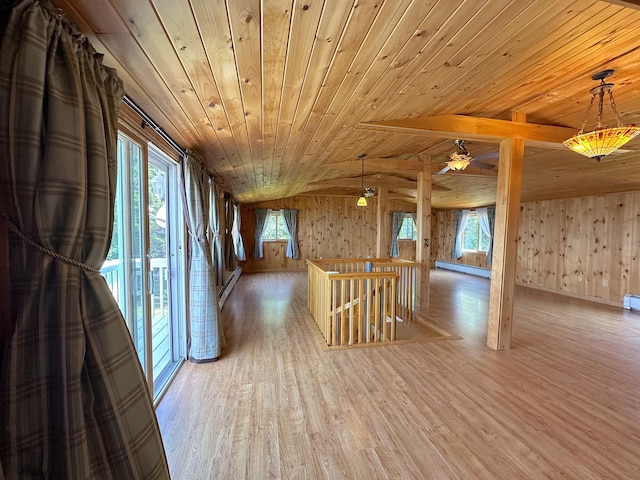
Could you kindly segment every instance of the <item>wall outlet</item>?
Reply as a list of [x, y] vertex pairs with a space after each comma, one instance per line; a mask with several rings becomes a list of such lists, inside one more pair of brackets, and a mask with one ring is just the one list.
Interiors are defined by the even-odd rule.
[[604, 287], [608, 287], [609, 285], [609, 279], [607, 278], [603, 278], [602, 281], [602, 286]]

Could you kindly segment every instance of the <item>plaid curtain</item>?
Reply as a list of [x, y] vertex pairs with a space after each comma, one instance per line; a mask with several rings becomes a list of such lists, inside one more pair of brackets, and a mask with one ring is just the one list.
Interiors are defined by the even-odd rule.
[[487, 249], [486, 257], [487, 265], [492, 265], [493, 238], [494, 237], [495, 219], [496, 210], [495, 206], [487, 207], [487, 218], [489, 226], [490, 236], [489, 245]]
[[234, 220], [234, 205], [231, 196], [226, 193], [224, 197], [225, 201], [225, 264], [227, 270], [232, 271], [236, 269], [237, 265], [237, 257], [235, 251], [235, 246], [232, 231]]
[[401, 211], [392, 211], [392, 231], [391, 242], [390, 257], [399, 257], [399, 250], [398, 237], [405, 217], [407, 212]]
[[255, 208], [255, 226], [254, 245], [254, 249], [252, 255], [252, 259], [257, 260], [263, 258], [263, 245], [262, 236], [268, 220], [268, 210], [263, 208]]
[[202, 363], [215, 360], [220, 356], [224, 341], [223, 331], [219, 319], [220, 315], [211, 249], [208, 237], [208, 224], [210, 203], [209, 190], [209, 176], [200, 163], [190, 152], [186, 152], [182, 161], [182, 190], [188, 231], [191, 238], [191, 253], [189, 273], [190, 360], [196, 363]]
[[463, 256], [462, 239], [462, 235], [464, 231], [466, 226], [469, 213], [469, 210], [456, 210], [454, 213], [454, 230], [455, 234], [452, 247], [452, 259], [458, 259]]
[[130, 335], [116, 303], [99, 270], [107, 254], [111, 238], [116, 181], [117, 117], [123, 87], [114, 70], [102, 66], [101, 59], [78, 30], [44, 0], [17, 1], [0, 36], [0, 189], [3, 193], [0, 211], [8, 230], [10, 315], [1, 321], [10, 325], [3, 339], [0, 375], [0, 477], [12, 478], [89, 479], [170, 478], [152, 402]]
[[297, 233], [297, 210], [291, 209], [283, 209], [281, 212], [283, 218], [289, 235], [289, 239], [287, 245], [286, 258], [299, 259], [299, 249]]
[[224, 284], [223, 267], [223, 262], [220, 229], [220, 222], [218, 200], [219, 202], [219, 193], [215, 179], [211, 177], [209, 180], [210, 187], [209, 218], [209, 226], [212, 257], [212, 262], [215, 272], [215, 279], [216, 285], [220, 286]]

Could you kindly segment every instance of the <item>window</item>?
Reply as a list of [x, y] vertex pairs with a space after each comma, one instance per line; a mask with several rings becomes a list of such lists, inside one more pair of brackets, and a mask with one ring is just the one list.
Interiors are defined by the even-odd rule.
[[467, 251], [486, 252], [488, 248], [490, 239], [482, 230], [480, 226], [477, 214], [474, 212], [470, 212], [468, 216], [466, 225], [462, 237], [462, 247], [463, 251]]
[[118, 136], [118, 180], [116, 193], [112, 242], [101, 272], [120, 307], [129, 330], [142, 367], [155, 398], [160, 394], [184, 357], [186, 345], [186, 319], [184, 302], [184, 235], [178, 191], [179, 166], [160, 151], [140, 138], [130, 137], [121, 132]]
[[411, 213], [407, 213], [404, 219], [398, 236], [398, 240], [416, 240], [416, 236], [417, 234], [414, 221], [413, 222], [413, 217]]
[[262, 237], [263, 241], [289, 241], [289, 236], [288, 231], [283, 217], [281, 211], [269, 211], [267, 222]]

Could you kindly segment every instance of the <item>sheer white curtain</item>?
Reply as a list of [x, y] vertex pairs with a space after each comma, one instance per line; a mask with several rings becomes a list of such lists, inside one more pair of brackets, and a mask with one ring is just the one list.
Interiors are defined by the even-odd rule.
[[452, 258], [457, 259], [461, 258], [463, 256], [462, 247], [462, 235], [466, 226], [468, 217], [470, 210], [456, 210], [454, 214], [454, 222], [455, 234], [452, 252]]
[[241, 220], [240, 205], [234, 202], [234, 210], [235, 212], [232, 233], [237, 260], [242, 261], [246, 261], [246, 255], [243, 242], [242, 236], [240, 232], [241, 224]]
[[[476, 210], [476, 214], [478, 218], [479, 225], [482, 231], [490, 240], [491, 245], [492, 232], [488, 217], [487, 208], [480, 208]], [[489, 256], [487, 250], [486, 260], [488, 265], [492, 264]]]

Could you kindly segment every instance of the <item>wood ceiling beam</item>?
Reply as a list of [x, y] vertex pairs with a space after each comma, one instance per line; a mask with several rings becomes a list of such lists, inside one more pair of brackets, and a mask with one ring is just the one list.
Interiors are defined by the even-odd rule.
[[[417, 198], [417, 181], [416, 184], [412, 189], [394, 188], [394, 192], [398, 193], [402, 193], [413, 198]], [[444, 192], [451, 191], [451, 188], [446, 187], [432, 182], [432, 190], [442, 191]]]
[[[393, 188], [404, 188], [415, 189], [417, 184], [415, 180], [406, 179], [381, 175], [382, 176], [374, 175], [375, 176], [364, 177], [364, 181], [365, 187], [384, 188], [382, 187]], [[309, 183], [308, 186], [350, 187], [360, 189], [361, 185], [361, 177], [348, 177], [344, 178], [332, 179]]]
[[[364, 167], [365, 172], [422, 172], [423, 166], [419, 160], [413, 159], [385, 158], [374, 157], [376, 158], [365, 158]], [[322, 167], [340, 170], [357, 171], [361, 171], [362, 165], [361, 160], [348, 160], [350, 161], [339, 162], [323, 163]]]
[[[355, 193], [347, 191], [337, 192], [333, 189], [327, 189], [323, 190], [311, 190], [297, 193], [296, 196], [323, 196], [357, 198], [359, 195], [359, 191]], [[404, 189], [388, 190], [388, 198], [394, 200], [403, 201], [409, 204], [416, 204], [417, 193], [416, 190]], [[449, 188], [434, 185], [433, 190], [438, 190], [449, 191]]]
[[603, 0], [609, 3], [625, 7], [632, 8], [638, 10], [640, 10], [640, 0]]
[[460, 115], [441, 115], [427, 117], [380, 121], [361, 122], [356, 126], [363, 129], [399, 133], [471, 140], [498, 143], [505, 139], [514, 139], [525, 140], [528, 146], [548, 148], [567, 148], [562, 145], [563, 141], [577, 133], [575, 129], [557, 126], [529, 123]]
[[479, 168], [472, 165], [467, 166], [464, 170], [460, 172], [456, 172], [452, 170], [449, 170], [441, 174], [438, 173], [442, 170], [441, 166], [435, 165], [431, 170], [433, 175], [449, 175], [474, 176], [495, 177], [499, 176], [496, 170]]

